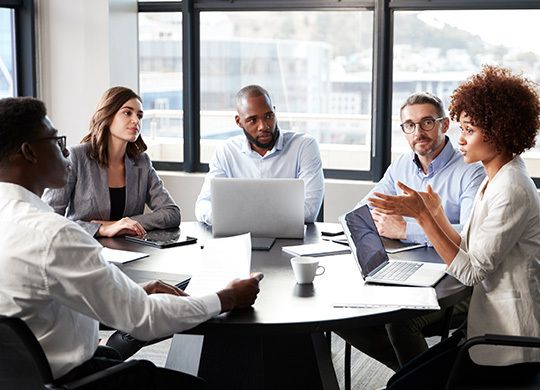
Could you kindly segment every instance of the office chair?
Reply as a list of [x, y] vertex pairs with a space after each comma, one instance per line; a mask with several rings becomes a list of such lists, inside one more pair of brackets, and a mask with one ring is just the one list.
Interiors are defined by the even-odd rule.
[[107, 382], [117, 375], [130, 375], [130, 373], [139, 373], [153, 366], [152, 362], [144, 361], [134, 361], [126, 362], [80, 379], [60, 386], [54, 385], [52, 373], [47, 359], [39, 343], [24, 321], [18, 318], [0, 316], [0, 389], [93, 389], [105, 386]]
[[463, 390], [502, 389], [509, 390], [513, 389], [517, 390], [540, 389], [540, 369], [534, 377], [522, 380], [514, 384], [502, 383], [499, 385], [491, 383], [488, 385], [475, 385], [467, 384], [467, 379], [460, 375], [460, 371], [462, 368], [465, 355], [471, 347], [482, 344], [489, 345], [495, 345], [540, 348], [540, 338], [532, 337], [505, 335], [501, 335], [485, 334], [487, 335], [474, 337], [466, 341], [460, 348], [457, 356], [450, 373], [446, 386], [446, 390]]
[[[450, 329], [452, 329], [463, 327], [467, 318], [467, 313], [461, 313], [457, 315], [453, 315], [454, 306], [449, 306], [445, 311], [444, 317], [443, 321], [426, 326], [422, 331], [424, 337], [441, 336], [441, 341], [449, 337]], [[349, 343], [345, 342], [344, 357], [344, 384], [345, 390], [351, 390], [351, 360], [352, 348]]]

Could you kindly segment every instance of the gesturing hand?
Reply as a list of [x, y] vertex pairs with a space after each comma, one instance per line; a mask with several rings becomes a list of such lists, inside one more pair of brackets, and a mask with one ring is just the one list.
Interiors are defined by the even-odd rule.
[[[416, 191], [402, 183], [398, 182], [398, 187], [403, 190], [403, 195], [392, 196], [376, 192], [373, 194], [378, 198], [369, 198], [368, 200], [369, 204], [383, 214], [394, 215], [398, 215], [417, 218], [423, 213], [429, 210], [424, 202], [423, 197], [420, 192]], [[429, 199], [430, 202], [434, 202], [435, 196], [431, 195]], [[432, 194], [436, 194], [431, 190]]]

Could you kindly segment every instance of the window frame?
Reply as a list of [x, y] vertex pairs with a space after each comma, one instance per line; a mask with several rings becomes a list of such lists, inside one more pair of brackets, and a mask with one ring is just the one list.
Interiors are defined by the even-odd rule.
[[14, 96], [37, 96], [36, 73], [36, 55], [35, 20], [35, 7], [34, 0], [0, 0], [0, 8], [8, 8], [14, 11], [14, 55], [15, 64], [14, 69]]
[[[208, 172], [208, 164], [200, 163], [200, 13], [207, 11], [289, 11], [305, 10], [316, 11], [337, 9], [344, 10], [370, 10], [374, 12], [372, 95], [371, 160], [370, 170], [356, 170], [324, 169], [325, 178], [378, 181], [382, 178], [391, 161], [391, 126], [393, 63], [393, 31], [395, 11], [460, 10], [484, 10], [540, 9], [540, 3], [536, 0], [186, 0], [169, 2], [138, 2], [138, 12], [182, 12], [183, 75], [184, 149], [184, 162], [180, 163], [155, 161], [153, 166], [161, 170], [181, 170], [187, 172]], [[536, 186], [540, 188], [540, 177], [533, 177]]]

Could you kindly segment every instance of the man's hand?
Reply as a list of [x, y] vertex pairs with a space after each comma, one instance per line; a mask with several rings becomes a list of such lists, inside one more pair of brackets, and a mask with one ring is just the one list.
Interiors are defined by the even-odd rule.
[[124, 235], [129, 235], [142, 236], [147, 233], [140, 223], [128, 217], [125, 217], [117, 221], [106, 221], [94, 220], [90, 222], [101, 224], [98, 231], [98, 236], [108, 237], [112, 237]]
[[371, 212], [378, 231], [380, 235], [389, 238], [394, 239], [398, 239], [402, 240], [406, 239], [406, 223], [402, 216], [394, 215], [390, 215], [384, 214], [380, 212], [376, 209], [372, 209]]
[[180, 296], [189, 296], [184, 291], [175, 286], [166, 283], [160, 280], [148, 282], [143, 285], [141, 285], [148, 295], [153, 294], [168, 294]]
[[228, 284], [226, 288], [217, 293], [221, 303], [221, 313], [226, 312], [238, 308], [245, 308], [253, 305], [260, 290], [259, 287], [259, 283], [263, 278], [263, 273], [252, 273], [250, 278], [241, 280], [239, 279], [234, 280]]

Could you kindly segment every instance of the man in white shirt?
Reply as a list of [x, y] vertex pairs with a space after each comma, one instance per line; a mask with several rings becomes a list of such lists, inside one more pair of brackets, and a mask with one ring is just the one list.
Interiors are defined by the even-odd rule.
[[279, 130], [274, 107], [267, 91], [258, 85], [250, 85], [241, 89], [236, 96], [237, 113], [235, 120], [238, 126], [243, 129], [244, 134], [231, 138], [217, 148], [196, 203], [195, 212], [197, 220], [212, 226], [212, 217], [210, 183], [212, 178], [217, 177], [244, 178], [299, 178], [304, 180], [305, 196], [304, 210], [305, 214], [305, 222], [310, 223], [315, 221], [320, 209], [324, 193], [324, 180], [319, 149], [316, 140], [310, 135]]
[[[63, 187], [67, 178], [69, 163], [65, 137], [59, 135], [47, 117], [44, 103], [34, 98], [8, 98], [0, 100], [0, 229], [0, 270], [0, 311], [3, 315], [20, 318], [26, 322], [40, 343], [50, 364], [54, 380], [73, 379], [120, 362], [94, 358], [98, 347], [98, 322], [116, 329], [128, 332], [139, 339], [148, 340], [162, 337], [191, 328], [222, 312], [252, 305], [258, 293], [261, 274], [256, 274], [248, 279], [234, 281], [217, 293], [201, 297], [191, 297], [175, 287], [160, 283], [153, 283], [143, 288], [132, 281], [116, 267], [108, 264], [101, 255], [102, 247], [76, 224], [57, 214], [40, 198], [45, 188]], [[182, 382], [182, 374], [155, 367], [154, 380], [162, 386], [168, 386], [167, 378]]]

